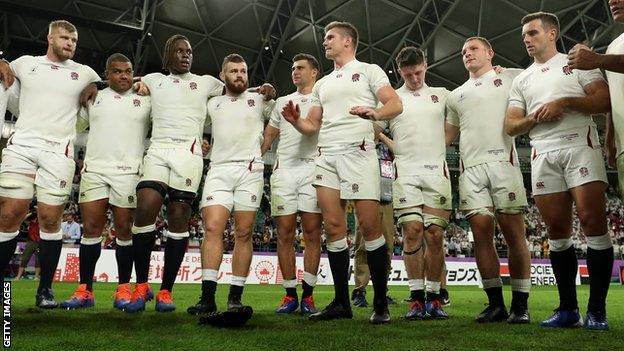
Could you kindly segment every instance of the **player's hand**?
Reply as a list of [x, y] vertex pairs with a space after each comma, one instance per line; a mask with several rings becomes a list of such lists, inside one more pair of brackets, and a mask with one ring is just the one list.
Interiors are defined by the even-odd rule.
[[274, 87], [270, 84], [266, 83], [259, 87], [250, 88], [248, 91], [253, 92], [259, 93], [259, 94], [263, 95], [265, 101], [269, 101], [276, 98], [276, 91]]
[[148, 87], [144, 82], [140, 81], [133, 83], [133, 89], [137, 94], [142, 96], [146, 96], [150, 95], [150, 91]]
[[301, 112], [299, 107], [298, 104], [294, 104], [291, 99], [283, 108], [281, 113], [282, 115], [288, 122], [292, 124], [296, 124], [297, 121], [300, 117]]
[[563, 115], [565, 108], [563, 101], [560, 99], [545, 104], [540, 107], [535, 113], [535, 119], [539, 122], [551, 122], [559, 120], [563, 117]]
[[81, 92], [79, 100], [81, 105], [86, 108], [94, 103], [96, 96], [97, 98], [98, 91], [97, 87], [95, 83], [90, 83]]
[[499, 74], [503, 73], [506, 69], [506, 67], [503, 67], [499, 65], [495, 65], [497, 66], [493, 66], [493, 71], [494, 69], [495, 73]]
[[201, 146], [202, 152], [202, 156], [205, 157], [209, 152], [211, 148], [211, 146], [207, 139], [203, 139], [202, 142]]
[[376, 112], [374, 108], [363, 106], [355, 106], [350, 109], [349, 113], [353, 115], [359, 116], [361, 118], [368, 120], [376, 120]]
[[572, 69], [588, 70], [598, 68], [597, 64], [599, 55], [594, 52], [590, 48], [585, 45], [581, 44], [576, 44], [570, 51], [568, 55], [568, 66]]
[[14, 80], [15, 79], [12, 71], [9, 65], [6, 61], [0, 61], [0, 79], [3, 83], [5, 87], [5, 89], [7, 89], [13, 84]]
[[617, 152], [616, 148], [614, 144], [609, 145], [609, 143], [605, 143], [605, 149], [607, 158], [607, 162], [608, 166], [612, 168], [616, 168], [617, 164], [616, 160]]

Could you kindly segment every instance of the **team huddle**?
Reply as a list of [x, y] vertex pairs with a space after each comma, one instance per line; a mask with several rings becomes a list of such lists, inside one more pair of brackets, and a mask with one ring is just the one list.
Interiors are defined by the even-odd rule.
[[[607, 153], [615, 163], [618, 126], [622, 124], [622, 87], [608, 86], [598, 67], [620, 73], [624, 65], [605, 54], [600, 67], [592, 65], [596, 54], [583, 45], [576, 45], [568, 55], [556, 51], [560, 23], [554, 14], [539, 12], [523, 17], [522, 40], [534, 62], [526, 70], [492, 67], [493, 48], [486, 38], [470, 37], [462, 46], [462, 59], [470, 78], [454, 91], [425, 85], [427, 61], [421, 48], [405, 47], [394, 58], [404, 85], [395, 90], [381, 67], [356, 60], [358, 30], [349, 22], [332, 22], [325, 27], [324, 55], [334, 63], [334, 71], [322, 77], [316, 57], [300, 53], [292, 59], [292, 81], [297, 91], [279, 98], [270, 83], [250, 90], [245, 58], [234, 53], [224, 57], [219, 78], [190, 73], [194, 53], [188, 38], [176, 34], [166, 41], [162, 68], [170, 74], [152, 73], [135, 80], [131, 61], [121, 53], [111, 55], [106, 62], [107, 87], [99, 91], [100, 77], [89, 67], [72, 61], [78, 37], [76, 27], [64, 20], [50, 22], [47, 54], [0, 62], [0, 113], [6, 107], [19, 118], [3, 152], [0, 170], [0, 267], [7, 267], [15, 249], [19, 227], [35, 195], [39, 207], [41, 276], [36, 296], [36, 307], [58, 308], [51, 286], [62, 247], [61, 217], [70, 194], [75, 165], [73, 143], [77, 130], [89, 132], [79, 191], [79, 204], [85, 228], [80, 243], [80, 284], [72, 296], [59, 305], [67, 310], [94, 306], [93, 283], [107, 211], [111, 209], [115, 228], [118, 281], [113, 307], [130, 313], [143, 311], [154, 297], [156, 312], [174, 311], [172, 289], [189, 241], [188, 220], [202, 177], [203, 159], [210, 151], [210, 164], [201, 193], [200, 206], [205, 235], [201, 248], [202, 279], [200, 300], [186, 311], [200, 317], [217, 312], [216, 291], [223, 251], [223, 233], [231, 215], [234, 219], [235, 242], [226, 311], [251, 316], [241, 299], [252, 258], [252, 229], [263, 193], [263, 156], [278, 139], [271, 181], [271, 213], [277, 222], [279, 262], [286, 292], [276, 312], [282, 314], [300, 311], [313, 321], [353, 318], [349, 296], [349, 253], [345, 215], [347, 201], [353, 201], [374, 291], [372, 324], [390, 323], [387, 295], [389, 256], [380, 221], [380, 167], [374, 145], [381, 139], [395, 154], [392, 202], [395, 218], [403, 233], [403, 257], [408, 275], [411, 303], [405, 318], [412, 320], [449, 318], [442, 305], [441, 288], [445, 275], [444, 238], [453, 202], [445, 149], [460, 136], [459, 210], [465, 213], [473, 232], [477, 265], [488, 300], [487, 307], [475, 317], [477, 322], [529, 323], [530, 257], [525, 237], [524, 211], [528, 203], [513, 136], [528, 133], [531, 139], [531, 192], [548, 230], [552, 268], [557, 281], [560, 304], [542, 326], [608, 330], [605, 304], [613, 265], [613, 251], [605, 214], [606, 171], [596, 125], [590, 114], [612, 112], [607, 133]], [[585, 321], [581, 315], [576, 295], [577, 261], [571, 237], [573, 203], [587, 239], [590, 292]], [[164, 203], [167, 207], [168, 235], [165, 247], [162, 284], [155, 295], [147, 281], [156, 232], [155, 221]], [[313, 298], [321, 251], [321, 231], [324, 235], [336, 295], [327, 307], [317, 310]], [[498, 223], [507, 242], [512, 299], [508, 311], [503, 296], [500, 262], [492, 240]], [[293, 246], [298, 214], [301, 220], [305, 245], [302, 295], [299, 299]], [[612, 53], [624, 54], [623, 37], [615, 40]], [[208, 143], [202, 136], [205, 123], [211, 126], [212, 141]], [[622, 82], [622, 74], [609, 72], [609, 81]], [[136, 284], [129, 285], [134, 264]], [[624, 161], [616, 160], [624, 172]]]

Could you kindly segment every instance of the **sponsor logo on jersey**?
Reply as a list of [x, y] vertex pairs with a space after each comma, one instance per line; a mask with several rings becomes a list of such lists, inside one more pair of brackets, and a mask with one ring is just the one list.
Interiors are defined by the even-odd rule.
[[541, 70], [542, 73], [549, 71], [549, 67], [543, 67]]
[[192, 180], [190, 178], [186, 178], [185, 183], [186, 186], [189, 187], [192, 185]]
[[130, 203], [134, 203], [134, 197], [135, 196], [131, 195], [129, 196], [128, 197], [128, 202]]
[[51, 69], [54, 70], [58, 70], [59, 68], [59, 66], [53, 64], [52, 66], [51, 64]]
[[255, 195], [251, 195], [251, 202], [254, 202], [254, 204], [257, 200], [257, 196]]
[[211, 195], [210, 195], [206, 197], [207, 202], [208, 201], [212, 201], [213, 200], [213, 196]]
[[439, 97], [436, 95], [431, 95], [431, 99], [433, 103], [438, 103], [439, 101]]
[[72, 80], [78, 80], [79, 78], [79, 74], [77, 72], [73, 71], [70, 75]]
[[284, 208], [285, 210], [284, 205], [278, 205], [277, 208], [279, 210], [284, 210]]
[[358, 82], [360, 79], [360, 74], [358, 73], [354, 73], [356, 74], [353, 74], [351, 78], [352, 80], [352, 82]]
[[494, 80], [493, 83], [496, 86], [494, 87], [499, 87], [503, 85], [502, 79], [498, 78]]
[[355, 193], [359, 192], [359, 185], [357, 183], [353, 183], [355, 184], [352, 184], [352, 192]]
[[336, 76], [336, 78], [341, 78], [343, 75], [340, 73], [339, 72]]
[[64, 189], [66, 187], [67, 183], [65, 180], [61, 180], [59, 183], [60, 188]]
[[476, 82], [475, 85], [475, 87], [481, 86], [482, 84], [482, 82]]
[[316, 180], [321, 180], [323, 179], [322, 174], [317, 174], [315, 177]]
[[405, 203], [406, 202], [406, 198], [404, 197], [400, 198], [399, 199], [399, 203]]
[[543, 181], [538, 181], [536, 184], [536, 188], [539, 189], [544, 189], [545, 187], [545, 185]]
[[515, 192], [509, 192], [508, 194], [508, 198], [510, 201], [514, 201], [516, 200], [516, 196]]
[[176, 78], [177, 79], [173, 79], [173, 83], [177, 83], [175, 84], [180, 83], [180, 80]]
[[447, 198], [443, 196], [441, 196], [440, 199], [440, 204], [445, 204], [447, 202]]
[[189, 88], [192, 90], [196, 90], [197, 88], [197, 83], [195, 82], [190, 82], [189, 84]]
[[567, 65], [566, 65], [562, 67], [562, 70], [565, 75], [571, 75], [573, 73], [571, 68]]
[[122, 98], [121, 97], [120, 95], [114, 95], [114, 99], [118, 100]]

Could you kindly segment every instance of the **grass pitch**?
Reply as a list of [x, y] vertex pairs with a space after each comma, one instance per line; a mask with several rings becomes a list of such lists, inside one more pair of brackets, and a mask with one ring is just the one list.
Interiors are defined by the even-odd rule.
[[[445, 308], [452, 318], [445, 321], [407, 321], [402, 318], [409, 306], [401, 301], [389, 307], [393, 321], [387, 325], [376, 326], [368, 324], [371, 308], [354, 308], [354, 320], [311, 322], [301, 315], [277, 316], [274, 311], [283, 293], [281, 286], [267, 286], [249, 285], [245, 287], [243, 302], [254, 307], [254, 315], [246, 327], [234, 331], [197, 325], [197, 318], [186, 314], [186, 307], [196, 302], [200, 292], [200, 285], [175, 285], [173, 296], [178, 309], [172, 313], [155, 313], [153, 300], [144, 313], [132, 315], [112, 309], [112, 297], [116, 284], [95, 283], [96, 306], [90, 309], [73, 311], [60, 310], [44, 311], [34, 308], [35, 281], [19, 281], [12, 284], [12, 349], [45, 351], [52, 350], [302, 350], [558, 350], [624, 350], [624, 286], [611, 285], [608, 303], [608, 314], [611, 330], [607, 332], [591, 332], [583, 329], [557, 330], [540, 328], [537, 324], [551, 314], [556, 301], [556, 287], [533, 287], [529, 304], [532, 320], [531, 325], [511, 326], [504, 323], [479, 325], [472, 320], [484, 307], [486, 295], [476, 287], [449, 287], [451, 305]], [[323, 308], [333, 297], [332, 287], [322, 285], [314, 290], [317, 308]], [[54, 283], [54, 290], [58, 302], [70, 296], [77, 284], [69, 283]], [[589, 290], [588, 286], [580, 286], [577, 291], [584, 316]], [[399, 301], [408, 295], [408, 287], [391, 287], [390, 295]], [[219, 285], [217, 299], [220, 309], [224, 307], [229, 286]], [[505, 295], [508, 306], [512, 295], [507, 285]], [[372, 289], [369, 288], [368, 301], [372, 301]]]

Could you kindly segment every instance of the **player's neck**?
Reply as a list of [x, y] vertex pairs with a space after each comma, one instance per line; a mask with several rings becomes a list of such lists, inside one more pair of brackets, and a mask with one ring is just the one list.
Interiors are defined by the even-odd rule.
[[225, 95], [231, 97], [238, 97], [242, 95], [244, 93], [235, 93], [231, 91], [226, 88], [226, 92]]
[[535, 63], [542, 64], [547, 62], [548, 61], [558, 53], [556, 47], [553, 46], [544, 51], [544, 53], [534, 56], [534, 59]]
[[493, 69], [493, 66], [490, 64], [484, 66], [478, 70], [474, 72], [471, 71], [469, 72], [470, 78], [474, 79], [478, 79], [479, 78], [485, 74]]
[[354, 60], [355, 60], [355, 54], [351, 52], [349, 52], [341, 55], [335, 58], [334, 59], [334, 67], [335, 69], [339, 69], [343, 67], [347, 64]]
[[313, 88], [313, 85], [315, 84], [313, 84], [309, 85], [297, 86], [297, 92], [302, 95], [306, 95], [311, 93]]
[[65, 61], [67, 61], [60, 58], [56, 55], [51, 47], [48, 47], [46, 54], [47, 59], [51, 61], [52, 62], [60, 63]]

